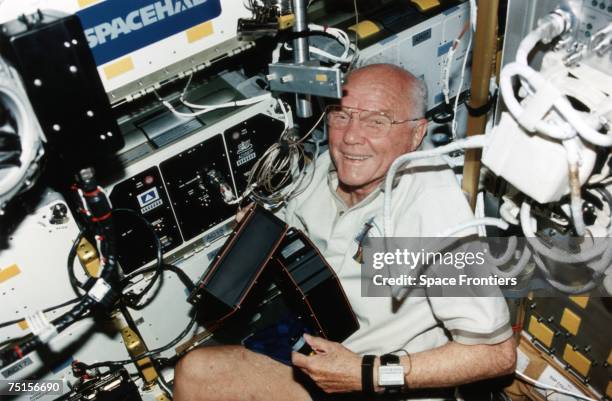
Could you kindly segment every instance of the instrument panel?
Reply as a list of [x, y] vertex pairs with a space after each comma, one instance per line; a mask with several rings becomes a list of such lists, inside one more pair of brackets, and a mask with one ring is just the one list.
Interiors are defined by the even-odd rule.
[[[269, 146], [277, 140], [284, 129], [285, 124], [276, 113], [274, 99], [250, 107], [195, 133], [183, 140], [159, 149], [151, 155], [127, 167], [125, 176], [116, 183], [110, 185], [110, 198], [115, 208], [128, 208], [136, 211], [152, 225], [161, 242], [164, 254], [171, 253], [198, 238], [215, 227], [234, 216], [238, 207], [236, 199], [245, 189], [248, 174], [253, 165]], [[133, 216], [120, 213], [116, 217], [119, 234], [120, 262], [124, 271], [130, 272], [154, 260], [156, 255], [152, 236], [147, 227]]]

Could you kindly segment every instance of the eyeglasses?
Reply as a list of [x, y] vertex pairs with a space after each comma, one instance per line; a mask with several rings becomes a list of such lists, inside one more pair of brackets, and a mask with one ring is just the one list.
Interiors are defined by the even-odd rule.
[[421, 118], [401, 120], [394, 120], [386, 113], [382, 111], [377, 111], [365, 110], [354, 108], [345, 107], [338, 105], [331, 105], [326, 108], [327, 125], [333, 129], [344, 129], [349, 126], [353, 115], [357, 115], [357, 119], [361, 127], [368, 136], [373, 137], [383, 137], [388, 134], [392, 125], [397, 124], [402, 124], [408, 122], [413, 122], [421, 120]]

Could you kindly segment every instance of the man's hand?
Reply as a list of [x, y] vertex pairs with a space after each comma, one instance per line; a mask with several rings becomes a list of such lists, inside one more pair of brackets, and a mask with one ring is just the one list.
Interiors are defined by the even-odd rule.
[[331, 393], [361, 391], [361, 357], [348, 349], [341, 344], [305, 334], [304, 337], [306, 341], [317, 354], [309, 356], [294, 352], [292, 354], [292, 359], [293, 365], [299, 368], [308, 375], [321, 389], [327, 393]]
[[255, 207], [255, 204], [252, 202], [246, 206], [242, 208], [240, 208], [236, 214], [235, 219], [237, 223], [240, 223], [247, 213], [249, 211], [254, 207]]

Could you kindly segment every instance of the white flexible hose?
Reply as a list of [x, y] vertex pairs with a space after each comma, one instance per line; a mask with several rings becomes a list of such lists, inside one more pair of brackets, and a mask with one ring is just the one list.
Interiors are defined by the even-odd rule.
[[384, 185], [383, 220], [383, 233], [385, 237], [389, 237], [393, 235], [391, 216], [392, 188], [393, 180], [398, 169], [405, 163], [414, 160], [433, 157], [465, 149], [475, 149], [482, 148], [486, 145], [488, 138], [483, 135], [479, 135], [464, 139], [455, 141], [447, 145], [433, 149], [411, 152], [398, 157], [391, 165], [386, 175]]
[[555, 38], [564, 33], [568, 28], [566, 19], [569, 17], [565, 11], [558, 9], [542, 18], [542, 19], [538, 21], [538, 27], [525, 36], [518, 47], [515, 60], [520, 63], [526, 66], [528, 65], [528, 56], [535, 46], [541, 41], [546, 44], [551, 42]]
[[541, 258], [537, 253], [533, 253], [533, 258], [537, 266], [544, 275], [547, 281], [552, 287], [561, 292], [572, 295], [583, 294], [593, 289], [597, 286], [597, 282], [593, 278], [588, 282], [577, 286], [564, 284], [558, 281], [553, 278], [550, 271]]
[[537, 387], [547, 390], [553, 391], [557, 393], [567, 395], [575, 398], [584, 400], [589, 401], [597, 401], [596, 399], [583, 395], [579, 393], [573, 392], [554, 386], [549, 385], [538, 381], [526, 375], [518, 370], [515, 370], [515, 374], [520, 378]]
[[[267, 94], [259, 95], [254, 97], [241, 100], [223, 103], [210, 105], [204, 105], [191, 103], [186, 100], [181, 96], [181, 102], [188, 107], [206, 112], [218, 109], [225, 108], [236, 107], [254, 104], [271, 98], [272, 97], [271, 93], [265, 93]], [[195, 113], [180, 113], [186, 115], [193, 114], [193, 116], [201, 114], [202, 113], [197, 112]]]
[[[586, 141], [598, 146], [607, 147], [612, 146], [612, 135], [608, 135], [602, 134], [588, 124], [563, 95], [547, 81], [541, 74], [527, 66], [515, 62], [507, 65], [502, 71], [500, 78], [500, 88], [506, 105], [513, 116], [527, 131], [534, 132], [525, 119], [525, 110], [515, 97], [512, 85], [512, 77], [519, 76], [531, 86], [536, 93], [540, 90], [545, 90], [555, 98], [553, 105], [554, 107], [562, 117], [566, 121], [575, 129], [580, 137]], [[535, 124], [535, 130], [555, 139], [561, 140], [570, 139], [576, 135], [559, 127], [561, 126], [541, 120]]]
[[[489, 267], [492, 273], [497, 275], [503, 278], [512, 278], [516, 277], [521, 274], [531, 258], [531, 252], [526, 244], [520, 257], [516, 264], [508, 270], [503, 270], [499, 269], [498, 265], [494, 263], [490, 263]], [[491, 254], [487, 253], [485, 258], [490, 262], [490, 255]]]
[[451, 237], [456, 234], [460, 232], [469, 228], [481, 226], [494, 226], [506, 231], [509, 227], [508, 223], [500, 219], [496, 218], [485, 217], [483, 218], [475, 218], [461, 223], [456, 226], [449, 229], [437, 235], [437, 237]]
[[[20, 166], [7, 168], [8, 172], [0, 182], [0, 212], [5, 202], [6, 204], [24, 185], [30, 185], [25, 181], [31, 173], [32, 164], [37, 158], [41, 140], [41, 132], [34, 113], [29, 105], [24, 103], [28, 101], [25, 91], [19, 92], [20, 82], [13, 82], [18, 88], [3, 85], [2, 80], [0, 80], [0, 93], [12, 102], [16, 108], [11, 110], [16, 114], [15, 116], [21, 147], [21, 153], [19, 158]], [[11, 83], [11, 69], [0, 57], [0, 71], [5, 68], [7, 76], [1, 79], [8, 79]]]

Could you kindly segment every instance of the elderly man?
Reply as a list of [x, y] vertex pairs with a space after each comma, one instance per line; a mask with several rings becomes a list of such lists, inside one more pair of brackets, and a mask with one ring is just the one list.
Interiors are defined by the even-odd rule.
[[[443, 298], [409, 297], [398, 303], [389, 298], [363, 298], [360, 291], [360, 263], [354, 259], [364, 235], [379, 236], [383, 197], [381, 184], [389, 167], [395, 158], [418, 147], [426, 131], [425, 109], [426, 87], [416, 77], [400, 68], [380, 63], [355, 70], [348, 76], [341, 105], [328, 107], [329, 152], [319, 157], [313, 181], [307, 190], [286, 207], [284, 220], [306, 232], [337, 273], [360, 324], [360, 329], [341, 344], [310, 336], [305, 339], [316, 352], [310, 356], [294, 353], [292, 357], [293, 366], [288, 366], [239, 346], [208, 347], [193, 351], [180, 361], [176, 369], [175, 396], [176, 401], [209, 400], [240, 400], [291, 401], [337, 399], [369, 399], [371, 393], [389, 391], [377, 384], [381, 359], [363, 356], [393, 353], [400, 358], [385, 356], [383, 363], [394, 360], [403, 366], [404, 372], [400, 398], [410, 399], [411, 392], [421, 389], [419, 399], [437, 397], [429, 389], [449, 388], [466, 383], [508, 374], [513, 371], [516, 357], [505, 300], [498, 298]], [[392, 215], [395, 235], [407, 237], [432, 236], [472, 217], [471, 211], [451, 171], [438, 165], [431, 168], [409, 165], [394, 187]]]

